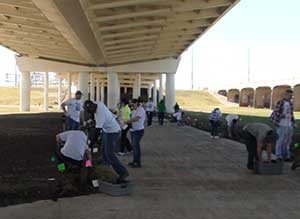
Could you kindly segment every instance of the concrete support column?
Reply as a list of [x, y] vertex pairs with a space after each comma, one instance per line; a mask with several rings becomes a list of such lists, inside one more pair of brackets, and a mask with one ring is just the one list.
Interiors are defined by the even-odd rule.
[[141, 93], [141, 75], [140, 73], [136, 75], [135, 81], [133, 89], [133, 98], [135, 98], [135, 99], [140, 97]]
[[159, 85], [159, 100], [160, 102], [163, 98], [163, 89], [164, 91], [163, 83], [163, 74], [160, 74]]
[[26, 111], [30, 111], [30, 99], [31, 87], [31, 83], [30, 72], [21, 72], [21, 76], [20, 91], [20, 104], [19, 109], [21, 112]]
[[96, 80], [96, 101], [100, 101], [100, 89], [101, 89], [99, 80]]
[[95, 81], [94, 74], [92, 73], [90, 73], [90, 100], [95, 101]]
[[120, 98], [120, 86], [118, 78], [118, 74], [116, 73], [108, 73], [107, 77], [108, 79], [108, 95], [107, 104], [110, 109], [116, 109]]
[[152, 96], [152, 86], [150, 83], [148, 86], [148, 98], [151, 98]]
[[174, 111], [173, 106], [174, 108], [175, 102], [175, 74], [166, 74], [166, 109], [168, 113], [173, 113]]
[[101, 96], [101, 102], [103, 102], [104, 104], [105, 100], [105, 88], [104, 83], [101, 83], [101, 90], [100, 88]]
[[48, 72], [45, 72], [44, 75], [44, 109], [47, 113], [49, 106], [48, 102], [49, 92], [49, 76]]
[[152, 97], [154, 105], [157, 106], [157, 89], [156, 80], [154, 80], [153, 85], [153, 97]]
[[61, 109], [62, 99], [62, 77], [58, 77], [58, 109]]
[[67, 94], [68, 94], [68, 98], [72, 98], [71, 87], [72, 89], [72, 74], [70, 73], [68, 73], [68, 86], [67, 84], [68, 88], [67, 86], [68, 91]]
[[80, 72], [79, 75], [78, 90], [80, 90], [83, 94], [81, 101], [82, 99], [82, 103], [83, 102], [88, 99], [89, 87], [88, 88], [89, 78], [89, 74], [86, 72]]
[[127, 94], [127, 87], [124, 87], [124, 93]]

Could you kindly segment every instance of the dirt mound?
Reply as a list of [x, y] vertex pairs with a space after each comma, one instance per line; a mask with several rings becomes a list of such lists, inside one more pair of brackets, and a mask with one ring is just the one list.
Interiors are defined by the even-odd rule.
[[51, 163], [50, 158], [53, 153], [55, 145], [55, 135], [61, 131], [61, 114], [57, 113], [46, 113], [42, 114], [0, 115], [0, 143], [1, 141], [0, 152], [1, 156], [0, 163], [0, 206], [15, 204], [49, 198], [49, 178], [55, 178], [59, 184], [64, 181], [61, 174], [57, 171], [55, 164]]

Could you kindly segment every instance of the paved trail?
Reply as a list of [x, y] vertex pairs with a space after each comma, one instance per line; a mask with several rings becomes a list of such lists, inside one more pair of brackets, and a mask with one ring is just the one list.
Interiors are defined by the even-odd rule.
[[[207, 133], [188, 127], [177, 127], [173, 124], [162, 127], [155, 125], [147, 130], [143, 143], [144, 165], [142, 169], [131, 170], [131, 177], [136, 184], [135, 191], [132, 196], [124, 197], [112, 197], [102, 194], [62, 199], [57, 202], [47, 201], [41, 201], [31, 204], [26, 204], [8, 207], [0, 209], [0, 219], [75, 219], [79, 218], [96, 219], [167, 219], [232, 218], [300, 218], [300, 172], [291, 172], [286, 165], [285, 174], [280, 176], [262, 176], [254, 175], [245, 169], [246, 150], [244, 146], [228, 140], [211, 140]], [[124, 162], [128, 162], [128, 158], [124, 158]]]

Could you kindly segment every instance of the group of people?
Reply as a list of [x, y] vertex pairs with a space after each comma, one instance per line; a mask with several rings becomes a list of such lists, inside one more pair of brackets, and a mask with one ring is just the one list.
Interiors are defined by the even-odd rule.
[[[142, 168], [141, 151], [140, 143], [144, 134], [144, 124], [147, 116], [147, 122], [148, 126], [152, 126], [152, 118], [155, 110], [155, 106], [151, 98], [145, 105], [138, 99], [129, 100], [124, 97], [116, 111], [112, 111], [101, 101], [94, 102], [90, 100], [86, 100], [83, 104], [81, 101], [82, 93], [77, 90], [75, 97], [63, 102], [61, 106], [66, 115], [66, 130], [56, 136], [57, 143], [56, 154], [59, 162], [69, 162], [77, 164], [88, 160], [91, 164], [91, 149], [98, 138], [101, 134], [102, 162], [106, 165], [111, 165], [119, 177], [118, 181], [121, 182], [125, 181], [129, 174], [127, 169], [118, 158], [115, 153], [117, 148], [119, 148], [118, 155], [123, 156], [123, 155], [133, 153], [133, 158], [132, 162], [128, 163], [128, 166], [134, 168]], [[160, 121], [162, 126], [165, 110], [164, 103], [162, 100], [158, 106]], [[131, 140], [128, 139], [128, 132], [130, 131]]]
[[[158, 111], [159, 124], [163, 126], [166, 107], [163, 99], [156, 107], [151, 98], [144, 105], [139, 99], [134, 99], [130, 101], [127, 98], [122, 100], [117, 111], [113, 112], [102, 102], [99, 101], [95, 102], [88, 100], [81, 104], [82, 93], [77, 90], [75, 97], [64, 102], [61, 106], [66, 116], [66, 131], [56, 136], [57, 143], [56, 154], [59, 161], [64, 161], [76, 163], [92, 159], [90, 147], [91, 149], [101, 132], [102, 140], [102, 160], [105, 165], [111, 165], [115, 171], [119, 176], [119, 181], [125, 181], [129, 174], [126, 168], [118, 158], [115, 153], [116, 148], [120, 145], [120, 150], [118, 155], [122, 156], [133, 152], [133, 160], [128, 165], [133, 168], [139, 168], [142, 166], [141, 155], [141, 148], [140, 143], [144, 134], [144, 124], [147, 116], [147, 125], [151, 127], [153, 116], [156, 110]], [[248, 155], [247, 169], [254, 169], [255, 163], [263, 162], [262, 155], [262, 151], [265, 147], [267, 151], [267, 162], [271, 162], [272, 147], [275, 147], [277, 161], [291, 161], [291, 145], [295, 121], [293, 111], [293, 90], [286, 90], [284, 96], [277, 104], [271, 115], [271, 120], [276, 127], [275, 131], [270, 125], [262, 123], [256, 123], [240, 124], [240, 117], [237, 115], [227, 115], [226, 118], [228, 136], [233, 139], [240, 140], [246, 144]], [[211, 137], [215, 139], [219, 137], [219, 129], [222, 117], [222, 113], [219, 108], [215, 108], [209, 115], [209, 120], [211, 127]], [[180, 124], [182, 113], [178, 104], [174, 106], [175, 112], [174, 117]], [[127, 137], [130, 130], [131, 141]], [[95, 131], [87, 133], [87, 129]]]
[[[271, 156], [273, 147], [275, 146], [276, 161], [291, 161], [291, 147], [293, 132], [295, 126], [295, 122], [293, 110], [293, 91], [289, 89], [285, 91], [283, 98], [276, 104], [276, 105], [270, 117], [270, 119], [276, 128], [274, 129], [268, 124], [256, 122], [257, 123], [239, 124], [240, 118], [238, 115], [227, 115], [225, 119], [227, 123], [227, 129], [228, 137], [236, 140], [240, 140], [246, 144], [248, 155], [247, 169], [253, 169], [256, 162], [263, 162], [262, 156], [262, 150], [265, 148], [267, 152], [267, 160], [265, 162], [271, 162]], [[222, 114], [219, 108], [215, 108], [209, 115], [209, 119], [211, 127], [211, 138], [219, 138], [219, 129], [221, 122]]]
[[[91, 152], [97, 140], [101, 136], [102, 159], [103, 164], [112, 166], [115, 171], [119, 176], [118, 182], [126, 181], [129, 174], [126, 168], [118, 158], [115, 152], [119, 150], [117, 155], [122, 156], [133, 153], [133, 160], [127, 165], [133, 168], [142, 168], [141, 151], [140, 143], [144, 135], [144, 124], [147, 118], [147, 125], [151, 127], [154, 114], [157, 110], [159, 121], [159, 125], [163, 125], [166, 109], [164, 100], [161, 100], [156, 107], [151, 97], [147, 103], [142, 103], [139, 98], [130, 100], [126, 98], [122, 99], [116, 110], [110, 110], [103, 102], [99, 101], [95, 102], [88, 100], [83, 103], [81, 102], [82, 95], [81, 91], [77, 91], [74, 98], [71, 98], [62, 103], [61, 107], [65, 114], [65, 127], [66, 131], [60, 133], [56, 136], [57, 146], [55, 151], [58, 162], [65, 163], [78, 164], [86, 162], [91, 163]], [[130, 141], [127, 133], [130, 132]]]

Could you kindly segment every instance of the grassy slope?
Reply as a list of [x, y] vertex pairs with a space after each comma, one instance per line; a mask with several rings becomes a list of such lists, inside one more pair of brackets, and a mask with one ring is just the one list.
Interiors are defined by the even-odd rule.
[[[8, 87], [0, 87], [0, 94], [1, 92], [0, 99], [0, 114], [9, 113], [15, 113], [19, 111], [18, 104], [19, 106], [19, 90], [18, 88]], [[31, 110], [34, 112], [39, 112], [43, 111], [43, 104], [44, 100], [43, 93], [43, 89], [41, 88], [32, 88], [31, 93]], [[49, 110], [52, 111], [56, 111], [57, 105], [57, 89], [55, 88], [50, 88], [49, 91]]]
[[[257, 109], [245, 107], [232, 107], [226, 106], [222, 104], [214, 97], [206, 91], [184, 91], [178, 90], [180, 91], [176, 91], [176, 100], [181, 107], [186, 110], [193, 112], [199, 112], [208, 113], [212, 111], [214, 107], [219, 107], [224, 114], [236, 114], [248, 116], [261, 117], [269, 117], [271, 113], [271, 109]], [[297, 118], [300, 116], [299, 112], [295, 113], [295, 114]]]
[[[8, 87], [0, 87], [1, 98], [0, 99], [0, 105], [18, 105], [19, 103], [19, 90], [18, 88]], [[43, 103], [43, 89], [41, 88], [32, 88], [31, 93], [31, 104], [34, 105], [42, 105]], [[54, 105], [57, 101], [57, 90], [54, 88], [50, 88], [49, 91], [49, 103], [50, 105]]]

